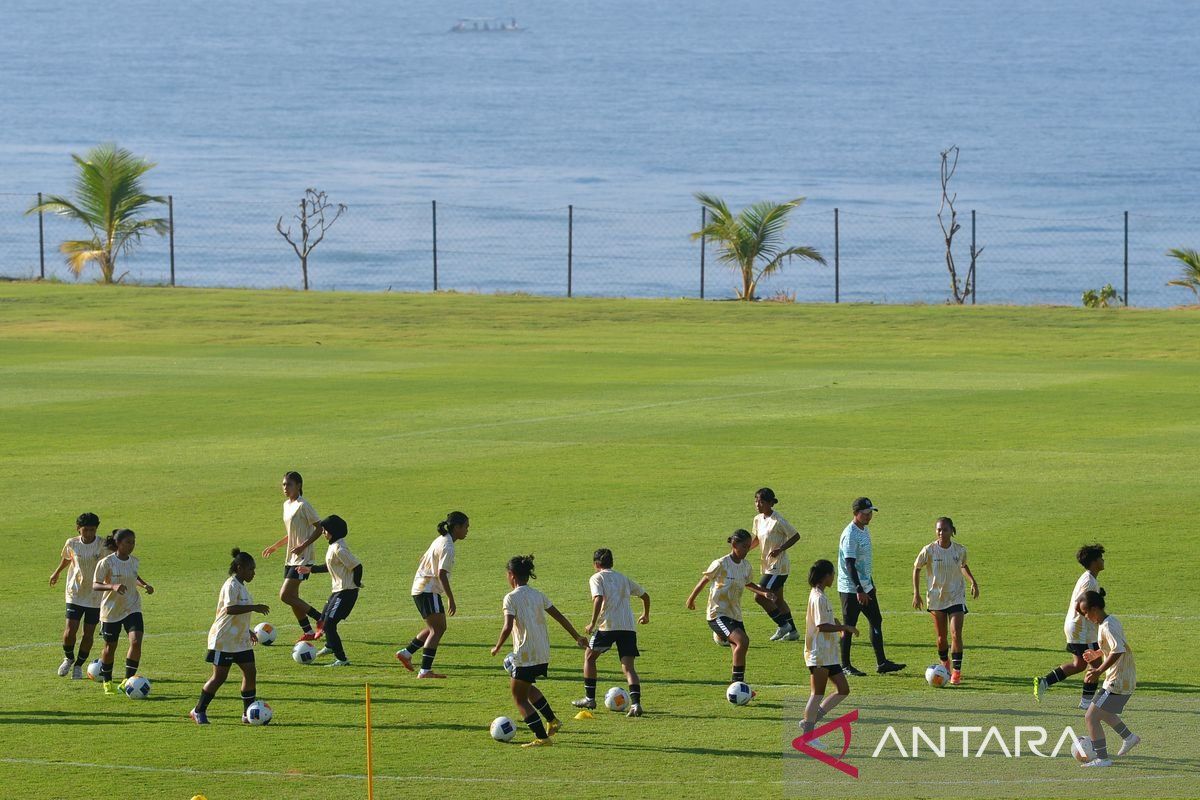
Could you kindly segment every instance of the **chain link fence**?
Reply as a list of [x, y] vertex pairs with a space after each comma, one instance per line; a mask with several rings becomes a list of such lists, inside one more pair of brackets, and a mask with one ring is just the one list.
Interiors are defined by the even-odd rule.
[[[446, 291], [581, 296], [732, 298], [739, 279], [720, 258], [718, 245], [690, 237], [703, 223], [699, 207], [645, 210], [574, 206], [531, 209], [500, 205], [466, 205], [432, 202], [352, 203], [309, 257], [309, 281], [313, 289], [371, 291]], [[974, 235], [976, 303], [1079, 305], [1082, 292], [1110, 284], [1134, 306], [1165, 306], [1195, 302], [1190, 291], [1166, 285], [1181, 269], [1165, 252], [1175, 247], [1200, 247], [1200, 218], [1130, 213], [1064, 219], [983, 211], [960, 211], [953, 253], [960, 279], [971, 270]], [[936, 214], [888, 214], [872, 208], [815, 208], [810, 203], [792, 213], [785, 241], [814, 247], [826, 258], [826, 265], [795, 259], [759, 284], [758, 297], [811, 302], [942, 303], [952, 298], [944, 244]], [[147, 235], [133, 253], [122, 258], [116, 272], [125, 282], [200, 287], [302, 288], [299, 259], [275, 229], [279, 216], [296, 231], [295, 210], [242, 202], [172, 197], [173, 236]], [[95, 280], [94, 267], [77, 278], [65, 265], [59, 244], [87, 235], [81, 224], [53, 215], [26, 214], [38, 197], [31, 193], [0, 193], [0, 278], [68, 280]]]

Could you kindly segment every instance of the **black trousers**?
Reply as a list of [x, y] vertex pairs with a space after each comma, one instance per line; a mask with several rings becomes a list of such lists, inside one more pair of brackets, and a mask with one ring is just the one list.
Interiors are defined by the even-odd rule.
[[333, 593], [324, 609], [323, 614], [325, 620], [324, 631], [328, 647], [333, 651], [336, 658], [340, 660], [348, 660], [337, 627], [339, 622], [348, 618], [356, 602], [359, 592], [357, 588]]
[[[864, 616], [870, 625], [870, 640], [875, 653], [877, 664], [882, 664], [886, 661], [882, 631], [882, 618], [876, 596], [876, 590], [873, 586], [868, 594], [872, 601], [867, 606], [859, 604], [856, 593], [839, 592], [844, 624], [856, 627], [860, 615]], [[842, 667], [851, 666], [850, 653], [853, 636], [843, 632], [841, 640]]]

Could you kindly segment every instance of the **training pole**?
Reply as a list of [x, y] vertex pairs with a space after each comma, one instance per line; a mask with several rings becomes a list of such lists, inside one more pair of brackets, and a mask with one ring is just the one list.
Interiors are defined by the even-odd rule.
[[368, 682], [365, 686], [366, 730], [366, 766], [367, 796], [368, 800], [373, 800], [372, 738], [370, 686]]

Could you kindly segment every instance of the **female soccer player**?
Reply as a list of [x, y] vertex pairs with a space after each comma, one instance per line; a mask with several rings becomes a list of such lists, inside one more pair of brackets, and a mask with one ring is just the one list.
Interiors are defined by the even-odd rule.
[[227, 678], [232, 665], [237, 664], [242, 673], [241, 694], [243, 705], [242, 723], [248, 722], [245, 712], [256, 699], [256, 666], [252, 646], [258, 642], [252, 628], [251, 613], [269, 614], [269, 607], [264, 604], [254, 604], [247, 584], [255, 578], [256, 563], [250, 554], [234, 547], [228, 577], [219, 593], [215, 619], [209, 631], [206, 661], [213, 666], [212, 675], [202, 688], [198, 702], [188, 715], [198, 725], [209, 725], [206, 710]]
[[628, 682], [631, 704], [626, 716], [637, 717], [642, 715], [640, 679], [635, 668], [635, 659], [639, 654], [633, 614], [630, 605], [630, 597], [642, 599], [643, 611], [637, 623], [648, 624], [650, 611], [650, 597], [641, 586], [631, 579], [613, 570], [613, 554], [608, 548], [595, 550], [593, 564], [595, 572], [588, 581], [593, 608], [592, 620], [585, 626], [585, 634], [590, 635], [583, 665], [585, 697], [571, 703], [576, 708], [596, 709], [597, 659], [616, 644], [622, 669]]
[[775, 633], [770, 637], [771, 641], [783, 640], [792, 641], [799, 638], [790, 607], [784, 599], [784, 586], [790, 571], [790, 562], [786, 551], [799, 541], [799, 534], [789, 522], [773, 510], [778, 501], [772, 489], [765, 487], [755, 492], [754, 501], [757, 514], [754, 519], [752, 527], [754, 538], [750, 548], [761, 547], [761, 586], [776, 595], [777, 599], [774, 603], [756, 595], [755, 599], [757, 603], [777, 625]]
[[[1100, 543], [1082, 546], [1077, 553], [1077, 560], [1084, 569], [1072, 590], [1064, 624], [1064, 631], [1067, 641], [1066, 650], [1072, 654], [1073, 660], [1062, 664], [1045, 675], [1034, 679], [1034, 696], [1039, 703], [1050, 687], [1086, 669], [1085, 652], [1097, 650], [1097, 626], [1088, 619], [1081, 609], [1080, 602], [1087, 591], [1094, 591], [1104, 595], [1104, 590], [1099, 587], [1097, 576], [1105, 567], [1104, 548]], [[1079, 708], [1086, 710], [1093, 701], [1097, 687], [1095, 681], [1089, 681], [1085, 675]]]
[[[512, 697], [526, 724], [535, 735], [535, 739], [521, 747], [547, 746], [551, 744], [549, 737], [558, 731], [561, 725], [543, 694], [534, 684], [538, 678], [547, 676], [550, 648], [545, 613], [554, 618], [581, 648], [587, 648], [587, 640], [579, 634], [567, 618], [539, 591], [527, 585], [535, 577], [533, 555], [512, 557], [506, 564], [508, 582], [512, 590], [503, 598], [504, 623], [497, 642], [491, 650], [493, 656], [499, 652], [511, 633], [513, 637], [511, 688]], [[545, 717], [544, 725], [538, 713]]]
[[328, 543], [324, 566], [298, 567], [302, 575], [311, 572], [329, 572], [332, 578], [332, 593], [323, 611], [324, 629], [327, 645], [318, 655], [331, 653], [336, 657], [329, 667], [341, 667], [350, 665], [337, 628], [338, 623], [348, 618], [356, 603], [362, 584], [363, 564], [350, 550], [345, 541], [348, 531], [347, 523], [338, 515], [331, 515], [317, 522], [319, 529], [323, 532]]
[[[950, 517], [939, 517], [935, 524], [936, 539], [919, 552], [914, 563], [913, 576], [913, 608], [921, 611], [922, 603], [919, 587], [921, 571], [927, 568], [927, 606], [933, 619], [939, 659], [945, 668], [951, 671], [951, 684], [960, 685], [963, 653], [962, 627], [967, 610], [964, 576], [971, 580], [971, 595], [973, 599], [979, 596], [978, 584], [967, 563], [967, 552], [965, 547], [951, 540], [956, 533], [956, 529]], [[947, 643], [947, 625], [950, 629], [950, 647]]]
[[1090, 665], [1085, 675], [1085, 682], [1097, 683], [1102, 673], [1105, 677], [1101, 694], [1087, 709], [1085, 719], [1096, 758], [1081, 766], [1090, 767], [1111, 767], [1106, 742], [1101, 723], [1109, 725], [1123, 740], [1117, 756], [1124, 756], [1140, 743], [1140, 737], [1129, 730], [1119, 716], [1136, 687], [1136, 670], [1132, 649], [1128, 644], [1121, 624], [1117, 617], [1105, 613], [1105, 596], [1095, 591], [1087, 591], [1079, 605], [1090, 622], [1097, 626], [1099, 651], [1091, 651], [1087, 655]]
[[465, 539], [469, 530], [469, 518], [462, 511], [452, 511], [437, 526], [438, 536], [427, 549], [420, 562], [412, 586], [413, 601], [426, 625], [406, 647], [395, 653], [396, 657], [408, 670], [412, 671], [412, 657], [419, 649], [424, 649], [418, 678], [439, 679], [447, 677], [432, 670], [438, 644], [446, 629], [446, 606], [440, 594], [446, 593], [449, 616], [456, 615], [456, 604], [449, 580], [449, 574], [453, 567], [455, 555], [455, 542]]
[[[801, 728], [804, 733], [811, 732], [819, 721], [849, 695], [849, 685], [840, 662], [840, 632], [853, 636], [859, 634], [854, 626], [841, 624], [835, 617], [825, 591], [835, 580], [836, 573], [832, 562], [823, 559], [817, 561], [811, 566], [808, 577], [810, 592], [807, 606], [804, 651], [805, 662], [810, 672], [810, 697], [806, 705]], [[827, 683], [832, 678], [837, 693], [824, 700]], [[818, 738], [808, 743], [814, 748], [823, 749]]]
[[125, 677], [118, 688], [123, 689], [127, 680], [135, 675], [140, 662], [144, 627], [139, 586], [151, 596], [155, 589], [139, 575], [139, 559], [131, 555], [136, 543], [134, 531], [127, 529], [116, 529], [105, 539], [104, 546], [112, 552], [97, 563], [93, 578], [93, 590], [102, 593], [100, 612], [101, 633], [104, 643], [101, 659], [101, 671], [104, 694], [113, 695], [112, 678], [116, 646], [122, 631], [126, 632], [129, 643], [125, 665]]
[[[321, 533], [316, 527], [320, 517], [303, 496], [303, 479], [299, 472], [288, 471], [282, 480], [282, 490], [285, 496], [283, 507], [283, 520], [286, 532], [284, 537], [263, 550], [262, 556], [266, 559], [286, 544], [287, 550], [284, 569], [284, 577], [279, 596], [280, 600], [291, 608], [303, 632], [298, 641], [312, 641], [323, 636], [323, 619], [320, 613], [299, 596], [300, 583], [307, 579], [307, 575], [299, 573], [298, 566], [313, 566], [312, 546]], [[310, 618], [318, 623], [315, 633], [309, 621]]]
[[[70, 672], [72, 679], [78, 680], [83, 678], [83, 667], [90, 653], [96, 627], [99, 621], [101, 597], [91, 586], [97, 563], [106, 552], [96, 533], [100, 519], [93, 513], [87, 512], [79, 515], [76, 521], [77, 536], [68, 539], [63, 546], [60, 563], [51, 575], [49, 581], [50, 586], [55, 586], [63, 569], [69, 567], [65, 588], [66, 610], [66, 622], [63, 637], [64, 658], [58, 670], [58, 675], [63, 678]], [[77, 656], [75, 648], [81, 621], [84, 625]]]
[[743, 529], [737, 529], [727, 538], [731, 551], [728, 555], [713, 561], [705, 571], [687, 599], [686, 606], [689, 610], [695, 610], [695, 599], [707, 583], [712, 582], [707, 609], [708, 623], [718, 644], [728, 644], [732, 649], [732, 682], [744, 681], [746, 657], [750, 641], [742, 620], [741, 599], [744, 589], [748, 589], [757, 596], [764, 597], [773, 603], [776, 599], [775, 594], [750, 581], [751, 567], [745, 560], [751, 546], [752, 535]]

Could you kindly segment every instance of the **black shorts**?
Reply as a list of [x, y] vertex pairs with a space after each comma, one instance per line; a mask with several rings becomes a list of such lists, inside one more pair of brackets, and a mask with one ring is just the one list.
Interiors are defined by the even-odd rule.
[[712, 620], [708, 620], [709, 627], [717, 634], [725, 639], [735, 630], [745, 630], [743, 621], [721, 616]]
[[313, 565], [285, 565], [283, 569], [284, 571], [284, 580], [291, 580], [304, 581], [309, 578], [309, 574], [302, 574], [297, 571], [297, 566], [311, 566]]
[[134, 612], [117, 621], [101, 623], [101, 629], [102, 639], [106, 642], [118, 642], [123, 629], [126, 633], [137, 632], [144, 632], [144, 624], [142, 612]]
[[773, 592], [782, 590], [788, 578], [787, 574], [762, 574], [759, 584], [761, 588]]
[[327, 622], [344, 620], [349, 617], [358, 597], [359, 589], [350, 589], [333, 593], [324, 608], [323, 615]]
[[66, 603], [66, 619], [71, 620], [82, 620], [86, 626], [93, 626], [99, 623], [100, 611], [99, 607], [88, 607], [70, 603]]
[[811, 675], [813, 673], [818, 669], [823, 669], [828, 671], [828, 676], [830, 677], [844, 673], [843, 667], [839, 664], [832, 664], [834, 665], [818, 666], [808, 666]]
[[1107, 690], [1103, 690], [1096, 698], [1093, 702], [1096, 707], [1107, 712], [1118, 715], [1123, 712], [1131, 694], [1122, 695], [1113, 693]]
[[1066, 644], [1066, 651], [1076, 656], [1082, 657], [1087, 650], [1099, 650], [1099, 644], [1094, 642], [1090, 644], [1070, 643]]
[[254, 663], [255, 659], [254, 652], [250, 649], [233, 652], [218, 651], [210, 649], [206, 653], [205, 661], [216, 666], [227, 666], [235, 664]]
[[523, 681], [531, 684], [535, 683], [538, 677], [546, 677], [548, 672], [548, 663], [516, 667], [512, 675], [512, 679]]
[[433, 614], [445, 613], [445, 605], [440, 594], [426, 592], [418, 594], [412, 596], [420, 616], [424, 619]]
[[965, 614], [969, 613], [965, 604], [958, 604], [939, 609], [929, 609], [930, 613], [938, 612], [939, 613], [943, 613], [948, 615], [958, 613]]
[[635, 631], [625, 630], [613, 630], [611, 631], [595, 631], [589, 639], [588, 646], [594, 651], [601, 653], [606, 652], [615, 644], [620, 658], [635, 657], [640, 655], [637, 645], [637, 636]]

